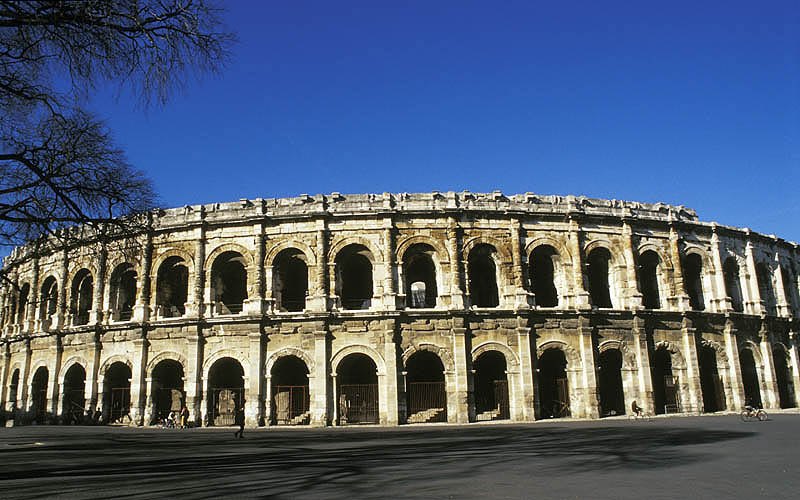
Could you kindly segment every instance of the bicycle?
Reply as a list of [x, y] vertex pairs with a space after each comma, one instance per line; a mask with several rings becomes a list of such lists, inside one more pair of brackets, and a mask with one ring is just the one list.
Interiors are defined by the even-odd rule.
[[760, 421], [764, 421], [768, 419], [767, 413], [762, 409], [757, 409], [749, 405], [744, 407], [743, 411], [741, 412], [740, 417], [743, 422], [747, 422], [755, 418]]

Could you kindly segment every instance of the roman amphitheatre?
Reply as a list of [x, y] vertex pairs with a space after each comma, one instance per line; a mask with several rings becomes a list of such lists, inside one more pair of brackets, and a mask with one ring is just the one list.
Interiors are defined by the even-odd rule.
[[0, 364], [2, 414], [7, 426], [82, 421], [152, 425], [168, 413], [186, 406], [193, 426], [232, 425], [237, 408], [244, 408], [247, 426], [465, 423], [495, 420], [528, 421], [556, 418], [593, 418], [629, 414], [633, 401], [653, 414], [692, 414], [739, 410], [747, 403], [768, 408], [795, 407], [799, 395], [798, 356], [800, 247], [778, 237], [700, 220], [693, 210], [681, 206], [534, 194], [431, 192], [301, 196], [282, 199], [257, 199], [154, 211], [141, 232], [113, 242], [88, 240], [70, 246], [17, 247], [3, 263], [12, 283], [2, 287], [2, 344]]

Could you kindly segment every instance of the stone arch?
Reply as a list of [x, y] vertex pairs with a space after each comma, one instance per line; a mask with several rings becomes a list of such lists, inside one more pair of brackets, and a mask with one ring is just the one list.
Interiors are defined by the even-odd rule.
[[404, 255], [409, 248], [416, 244], [425, 244], [430, 246], [435, 250], [439, 264], [448, 264], [452, 259], [445, 247], [438, 241], [434, 238], [423, 235], [415, 235], [406, 238], [399, 242], [396, 247], [396, 257], [398, 262], [402, 262]]
[[246, 260], [246, 269], [253, 269], [255, 264], [252, 252], [243, 246], [237, 243], [223, 243], [214, 248], [207, 256], [204, 265], [204, 271], [210, 276], [211, 268], [215, 260], [222, 254], [229, 251], [240, 254]]
[[91, 275], [94, 282], [96, 283], [96, 278], [98, 274], [96, 266], [94, 264], [80, 260], [75, 262], [71, 265], [67, 274], [68, 278], [66, 282], [67, 284], [68, 292], [69, 294], [72, 283], [76, 276], [80, 271], [84, 269], [88, 270]]
[[471, 238], [464, 242], [462, 253], [463, 255], [463, 260], [467, 261], [469, 259], [469, 255], [473, 248], [481, 244], [486, 244], [495, 248], [502, 260], [496, 264], [506, 264], [512, 262], [512, 258], [511, 253], [507, 245], [501, 240], [490, 235], [479, 235]]
[[623, 367], [627, 369], [636, 369], [637, 365], [635, 355], [625, 342], [617, 340], [608, 340], [601, 343], [598, 348], [598, 352], [602, 353], [613, 348], [619, 350], [622, 355]]
[[729, 360], [724, 348], [720, 343], [712, 340], [703, 339], [700, 344], [705, 347], [710, 347], [714, 349], [717, 355], [717, 359], [723, 362], [725, 366], [728, 366]]
[[182, 249], [173, 247], [159, 254], [153, 261], [151, 268], [151, 275], [154, 281], [157, 279], [158, 270], [165, 260], [171, 257], [179, 257], [184, 260], [188, 269], [190, 277], [194, 274], [194, 259], [192, 254]]
[[348, 236], [342, 238], [331, 245], [328, 254], [328, 263], [334, 263], [339, 252], [347, 246], [351, 244], [357, 244], [365, 247], [372, 255], [372, 259], [371, 264], [374, 266], [383, 262], [383, 252], [372, 241], [367, 238], [359, 236]]
[[290, 249], [296, 249], [302, 252], [306, 256], [308, 266], [313, 266], [317, 265], [317, 255], [310, 246], [303, 242], [295, 239], [290, 239], [277, 242], [266, 251], [263, 264], [265, 266], [274, 266], [274, 260], [283, 250]]
[[98, 379], [102, 379], [105, 375], [110, 366], [117, 362], [125, 364], [131, 371], [133, 374], [133, 365], [129, 358], [121, 355], [115, 354], [117, 355], [112, 355], [107, 358], [100, 364], [100, 368], [98, 372]]
[[506, 345], [496, 341], [487, 341], [475, 347], [472, 351], [472, 361], [475, 362], [480, 355], [489, 351], [497, 351], [504, 355], [506, 360], [508, 369], [514, 368], [515, 370], [519, 365], [519, 360], [513, 351]]
[[663, 348], [670, 353], [670, 360], [673, 368], [680, 370], [686, 369], [687, 365], [684, 357], [679, 349], [675, 345], [670, 342], [666, 341], [660, 341], [655, 344], [654, 350], [658, 350], [659, 348]]
[[757, 344], [750, 340], [748, 340], [743, 343], [739, 349], [739, 354], [746, 349], [750, 350], [752, 352], [754, 360], [758, 368], [765, 366], [763, 364], [763, 359], [761, 355], [760, 349]]
[[654, 252], [658, 257], [662, 266], [671, 266], [671, 261], [669, 260], [669, 256], [665, 253], [663, 248], [650, 241], [645, 241], [640, 244], [637, 249], [637, 255], [640, 256], [645, 252], [650, 251]]
[[609, 264], [615, 266], [626, 265], [626, 259], [622, 252], [615, 251], [614, 246], [608, 239], [593, 239], [584, 245], [583, 254], [587, 257], [594, 250], [598, 248], [603, 248], [608, 252], [611, 258]]
[[151, 358], [148, 363], [146, 369], [146, 377], [152, 377], [152, 372], [159, 363], [166, 360], [171, 360], [180, 364], [185, 371], [187, 368], [187, 359], [181, 354], [174, 351], [162, 351]]
[[289, 356], [295, 356], [304, 362], [310, 375], [314, 372], [315, 365], [312, 357], [310, 356], [303, 350], [292, 347], [285, 347], [276, 351], [269, 356], [265, 364], [265, 372], [267, 377], [271, 376], [272, 369], [275, 363], [281, 358]]
[[403, 366], [405, 366], [410, 357], [420, 351], [428, 351], [438, 356], [442, 363], [446, 372], [453, 372], [455, 368], [454, 360], [447, 349], [432, 343], [421, 343], [419, 344], [412, 344], [403, 352], [401, 357]]
[[780, 342], [774, 342], [772, 345], [773, 353], [777, 350], [781, 351], [783, 355], [786, 359], [790, 361], [791, 359], [790, 350], [784, 343], [779, 341]]
[[204, 361], [202, 370], [203, 380], [208, 381], [210, 368], [213, 366], [215, 362], [223, 358], [230, 358], [239, 362], [243, 370], [243, 377], [245, 384], [245, 388], [249, 388], [249, 360], [238, 351], [234, 349], [221, 349], [206, 357]]
[[385, 363], [383, 357], [374, 349], [368, 346], [359, 344], [355, 344], [344, 347], [335, 353], [331, 358], [331, 372], [333, 375], [337, 375], [338, 366], [345, 357], [351, 354], [359, 353], [370, 357], [377, 367], [378, 376], [384, 375], [386, 372]]
[[62, 363], [60, 372], [57, 378], [59, 384], [63, 384], [64, 382], [65, 375], [74, 364], [78, 364], [87, 371], [87, 378], [89, 377], [88, 370], [89, 365], [87, 360], [82, 356], [78, 355], [74, 355], [69, 358], [63, 363]]
[[702, 265], [704, 274], [708, 272], [709, 269], [713, 269], [713, 262], [711, 257], [708, 251], [699, 245], [693, 244], [686, 244], [683, 251], [683, 256], [686, 257], [690, 255], [698, 255], [701, 260]]
[[558, 349], [563, 351], [566, 357], [568, 364], [568, 371], [578, 371], [582, 369], [582, 363], [580, 355], [574, 347], [569, 344], [562, 341], [553, 340], [542, 343], [537, 347], [537, 358], [541, 358], [545, 351], [552, 349]]
[[31, 363], [29, 371], [29, 379], [27, 382], [27, 386], [29, 387], [33, 384], [33, 380], [37, 371], [43, 367], [48, 370], [48, 388], [51, 383], [51, 380], [54, 375], [51, 371], [45, 359], [39, 359]]
[[116, 268], [123, 264], [128, 264], [132, 266], [138, 277], [140, 270], [140, 261], [137, 259], [131, 259], [124, 255], [120, 255], [111, 260], [107, 261], [107, 267], [106, 265], [107, 275], [106, 279], [110, 279], [111, 276]]
[[567, 246], [565, 244], [550, 236], [538, 236], [525, 245], [524, 253], [526, 258], [527, 259], [536, 248], [542, 245], [547, 245], [553, 247], [558, 253], [562, 263], [572, 265], [573, 261], [573, 257]]

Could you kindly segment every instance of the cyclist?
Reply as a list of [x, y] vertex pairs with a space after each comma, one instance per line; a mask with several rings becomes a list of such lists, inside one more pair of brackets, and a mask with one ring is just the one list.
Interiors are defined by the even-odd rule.
[[631, 409], [634, 417], [643, 417], [643, 409], [638, 405], [636, 400], [633, 400], [631, 404]]

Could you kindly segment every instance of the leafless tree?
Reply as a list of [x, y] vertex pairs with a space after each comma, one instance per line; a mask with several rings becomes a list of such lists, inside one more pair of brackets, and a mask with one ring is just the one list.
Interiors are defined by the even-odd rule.
[[78, 225], [91, 228], [95, 236], [110, 229], [114, 232], [136, 230], [142, 219], [135, 215], [154, 206], [156, 197], [152, 182], [144, 173], [130, 165], [101, 119], [84, 109], [92, 90], [111, 82], [121, 91], [133, 93], [143, 105], [162, 104], [194, 78], [219, 72], [227, 63], [234, 36], [223, 28], [220, 10], [207, 0], [88, 0], [82, 1], [0, 0], [0, 247], [8, 248], [28, 241], [81, 233], [63, 229]]

